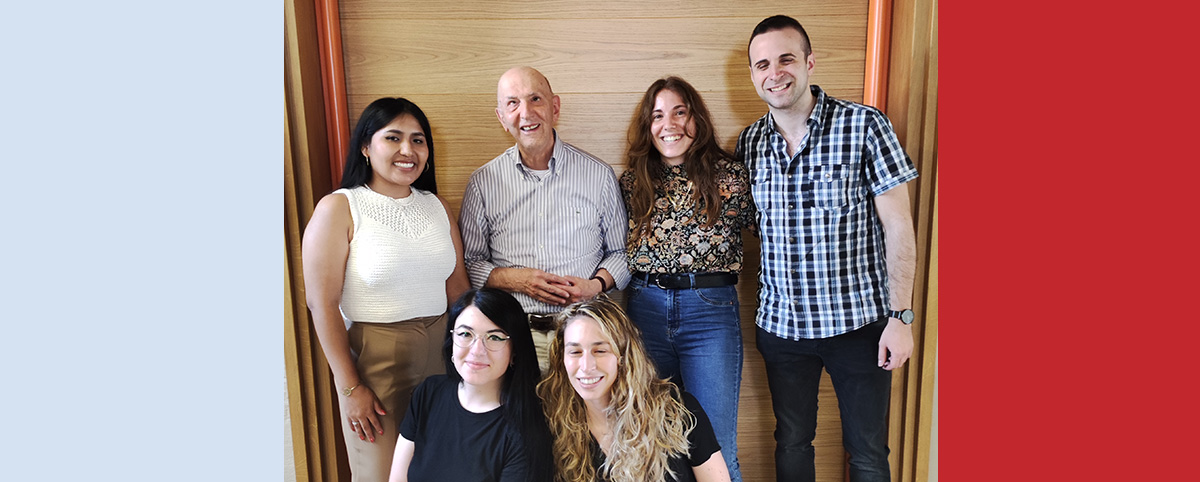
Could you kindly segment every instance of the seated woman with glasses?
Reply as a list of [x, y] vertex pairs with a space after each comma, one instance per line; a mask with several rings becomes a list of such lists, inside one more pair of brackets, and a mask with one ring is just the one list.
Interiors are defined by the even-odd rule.
[[709, 419], [696, 399], [667, 380], [659, 377], [643, 346], [638, 330], [615, 302], [601, 298], [571, 305], [558, 315], [559, 325], [550, 346], [551, 370], [537, 388], [544, 405], [554, 439], [553, 448], [559, 481], [669, 481], [730, 482], [730, 476]]
[[448, 337], [443, 344], [443, 357], [447, 373], [431, 376], [415, 389], [407, 414], [399, 428], [400, 435], [391, 470], [389, 481], [550, 481], [553, 477], [549, 434], [535, 388], [541, 374], [526, 316], [519, 302], [509, 294], [497, 289], [468, 290], [449, 310]]

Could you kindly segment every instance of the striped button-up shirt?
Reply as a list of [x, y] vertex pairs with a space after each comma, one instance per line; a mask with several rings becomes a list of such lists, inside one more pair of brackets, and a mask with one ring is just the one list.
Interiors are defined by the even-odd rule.
[[756, 324], [769, 333], [791, 340], [825, 338], [843, 334], [880, 319], [889, 309], [884, 233], [875, 208], [874, 197], [917, 177], [917, 172], [900, 145], [888, 118], [875, 108], [830, 97], [813, 84], [815, 106], [807, 122], [808, 131], [793, 156], [788, 156], [786, 140], [776, 129], [770, 112], [740, 133], [735, 154], [750, 169], [752, 195], [756, 203], [761, 244], [761, 265]]
[[[555, 132], [555, 142], [548, 173], [542, 178], [521, 163], [518, 148], [514, 146], [478, 169], [470, 177], [464, 195], [459, 222], [464, 248], [465, 265], [472, 284], [476, 288], [484, 286], [493, 269], [500, 267], [523, 267], [539, 269], [556, 275], [589, 278], [604, 267], [616, 282], [617, 288], [624, 288], [630, 279], [625, 257], [626, 228], [627, 218], [613, 169], [601, 160], [561, 140]], [[513, 293], [528, 313], [557, 313], [561, 308], [540, 302], [522, 293]]]

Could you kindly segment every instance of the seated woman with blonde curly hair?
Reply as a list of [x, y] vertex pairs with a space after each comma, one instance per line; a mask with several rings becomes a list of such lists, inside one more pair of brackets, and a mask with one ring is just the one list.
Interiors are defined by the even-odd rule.
[[602, 298], [570, 305], [558, 317], [558, 328], [550, 347], [551, 370], [537, 387], [552, 435], [557, 480], [564, 481], [729, 481], [730, 477], [707, 415], [693, 396], [659, 377], [642, 344], [640, 334], [621, 308], [613, 301]]

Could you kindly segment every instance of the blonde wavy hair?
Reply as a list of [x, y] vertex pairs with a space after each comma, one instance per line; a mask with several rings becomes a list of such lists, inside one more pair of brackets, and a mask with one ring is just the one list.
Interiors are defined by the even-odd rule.
[[618, 304], [605, 297], [570, 305], [557, 316], [557, 329], [549, 350], [551, 370], [537, 387], [552, 435], [557, 480], [565, 482], [591, 481], [596, 479], [590, 447], [592, 438], [587, 421], [587, 408], [572, 386], [564, 364], [564, 331], [569, 324], [583, 317], [594, 319], [618, 356], [618, 372], [611, 388], [611, 401], [605, 412], [613, 438], [600, 472], [613, 482], [662, 482], [664, 473], [678, 481], [678, 475], [669, 470], [669, 456], [688, 453], [689, 443], [687, 437], [696, 424], [695, 417], [683, 406], [678, 388], [670, 382], [659, 377], [643, 346], [640, 333]]

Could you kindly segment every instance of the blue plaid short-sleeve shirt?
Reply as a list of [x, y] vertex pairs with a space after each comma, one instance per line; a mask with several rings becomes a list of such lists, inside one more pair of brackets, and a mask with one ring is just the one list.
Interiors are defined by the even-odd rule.
[[770, 112], [740, 133], [735, 154], [750, 170], [752, 195], [757, 206], [757, 220], [761, 241], [761, 265], [756, 324], [769, 333], [790, 340], [824, 338], [846, 333], [879, 319], [888, 311], [888, 285], [883, 229], [875, 209], [874, 197], [917, 177], [916, 169], [900, 145], [888, 118], [878, 109], [828, 96], [818, 86], [812, 85], [815, 107], [807, 122], [809, 131], [794, 155], [789, 158], [785, 139], [776, 129]]

